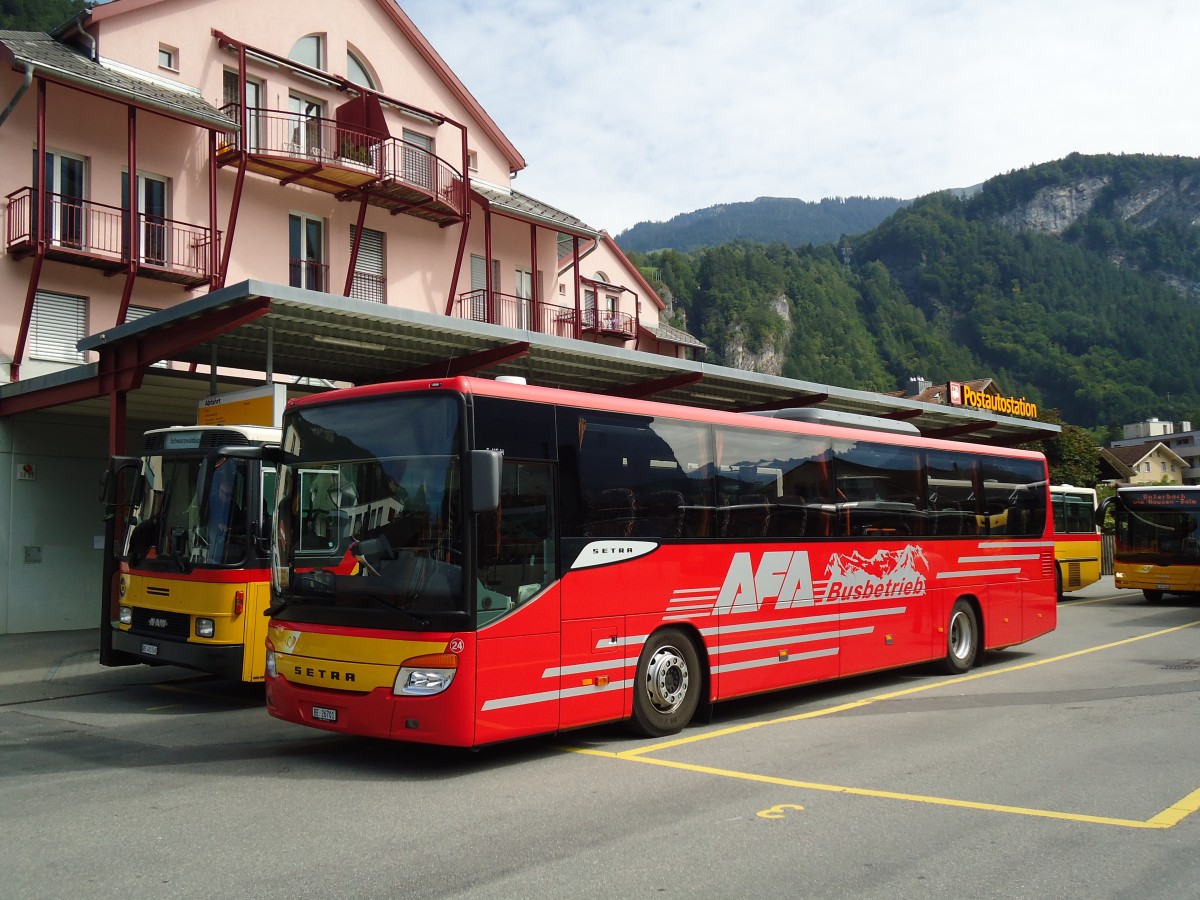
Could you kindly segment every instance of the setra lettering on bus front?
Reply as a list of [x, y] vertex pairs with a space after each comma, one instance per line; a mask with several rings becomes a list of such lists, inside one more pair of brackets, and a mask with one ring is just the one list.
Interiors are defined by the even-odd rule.
[[340, 672], [336, 670], [297, 666], [293, 667], [296, 676], [325, 681], [340, 681], [345, 683], [356, 681], [354, 672]]

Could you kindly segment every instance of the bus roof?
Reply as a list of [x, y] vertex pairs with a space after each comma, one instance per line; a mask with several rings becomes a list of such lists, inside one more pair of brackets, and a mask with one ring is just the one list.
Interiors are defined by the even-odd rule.
[[969, 448], [974, 451], [1014, 457], [1043, 457], [1039, 452], [956, 440], [925, 438], [919, 433], [889, 433], [885, 436], [878, 427], [870, 430], [859, 425], [835, 425], [828, 421], [815, 422], [778, 415], [770, 417], [747, 412], [729, 412], [662, 402], [588, 393], [498, 380], [461, 376], [449, 378], [380, 383], [332, 391], [289, 400], [287, 411], [339, 402], [354, 401], [407, 392], [439, 390], [549, 404], [573, 406], [601, 411], [670, 418], [705, 423], [875, 441], [960, 451]]

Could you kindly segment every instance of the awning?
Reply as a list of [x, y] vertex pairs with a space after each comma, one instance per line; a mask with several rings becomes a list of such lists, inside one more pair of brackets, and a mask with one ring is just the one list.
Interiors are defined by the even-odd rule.
[[[926, 435], [1008, 445], [1051, 437], [1060, 432], [1059, 426], [968, 409], [919, 402], [900, 397], [785, 378], [568, 339], [257, 281], [245, 281], [86, 338], [78, 347], [101, 354], [100, 367], [81, 367], [74, 381], [53, 386], [55, 403], [79, 403], [104, 397], [123, 371], [155, 361], [164, 350], [174, 360], [261, 372], [270, 370], [292, 382], [302, 378], [360, 384], [407, 378], [476, 374], [483, 377], [522, 376], [532, 384], [737, 411], [813, 407], [909, 421]], [[36, 378], [0, 387], [0, 416], [38, 408], [38, 394], [53, 387]], [[138, 389], [129, 394], [129, 417], [137, 417]], [[192, 421], [194, 406], [178, 421]]]

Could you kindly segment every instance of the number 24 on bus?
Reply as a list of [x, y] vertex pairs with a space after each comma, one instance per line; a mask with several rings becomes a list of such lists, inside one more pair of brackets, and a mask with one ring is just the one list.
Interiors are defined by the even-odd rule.
[[[986, 649], [1008, 647], [1050, 631], [1056, 623], [1055, 566], [1045, 459], [1037, 453], [922, 438], [912, 426], [803, 410], [761, 415], [722, 412], [469, 378], [354, 387], [292, 402], [285, 413], [275, 511], [266, 688], [268, 711], [280, 719], [339, 732], [466, 747], [623, 719], [642, 735], [668, 736], [719, 700], [871, 671], [935, 661], [952, 673], [965, 673]], [[271, 454], [271, 448], [224, 448], [231, 455]]]

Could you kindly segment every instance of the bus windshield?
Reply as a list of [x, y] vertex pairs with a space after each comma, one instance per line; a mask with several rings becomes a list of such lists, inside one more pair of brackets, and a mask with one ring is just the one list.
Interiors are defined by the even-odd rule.
[[404, 395], [327, 407], [316, 404], [288, 417], [282, 443], [288, 463], [281, 467], [273, 574], [276, 618], [319, 622], [336, 610], [336, 620], [378, 627], [410, 628], [445, 624], [445, 616], [467, 613], [462, 565], [462, 499], [460, 465], [460, 400], [444, 395]]
[[1200, 510], [1118, 509], [1116, 516], [1116, 544], [1123, 560], [1167, 565], [1174, 562], [1200, 563]]
[[194, 565], [209, 566], [239, 565], [245, 561], [249, 541], [248, 500], [250, 492], [247, 464], [242, 460], [219, 459], [207, 476], [204, 497], [196, 493], [205, 456], [152, 454], [144, 457], [140, 475], [143, 485], [140, 504], [133, 509], [133, 520], [139, 524], [129, 532], [124, 556], [132, 564], [186, 570]]

